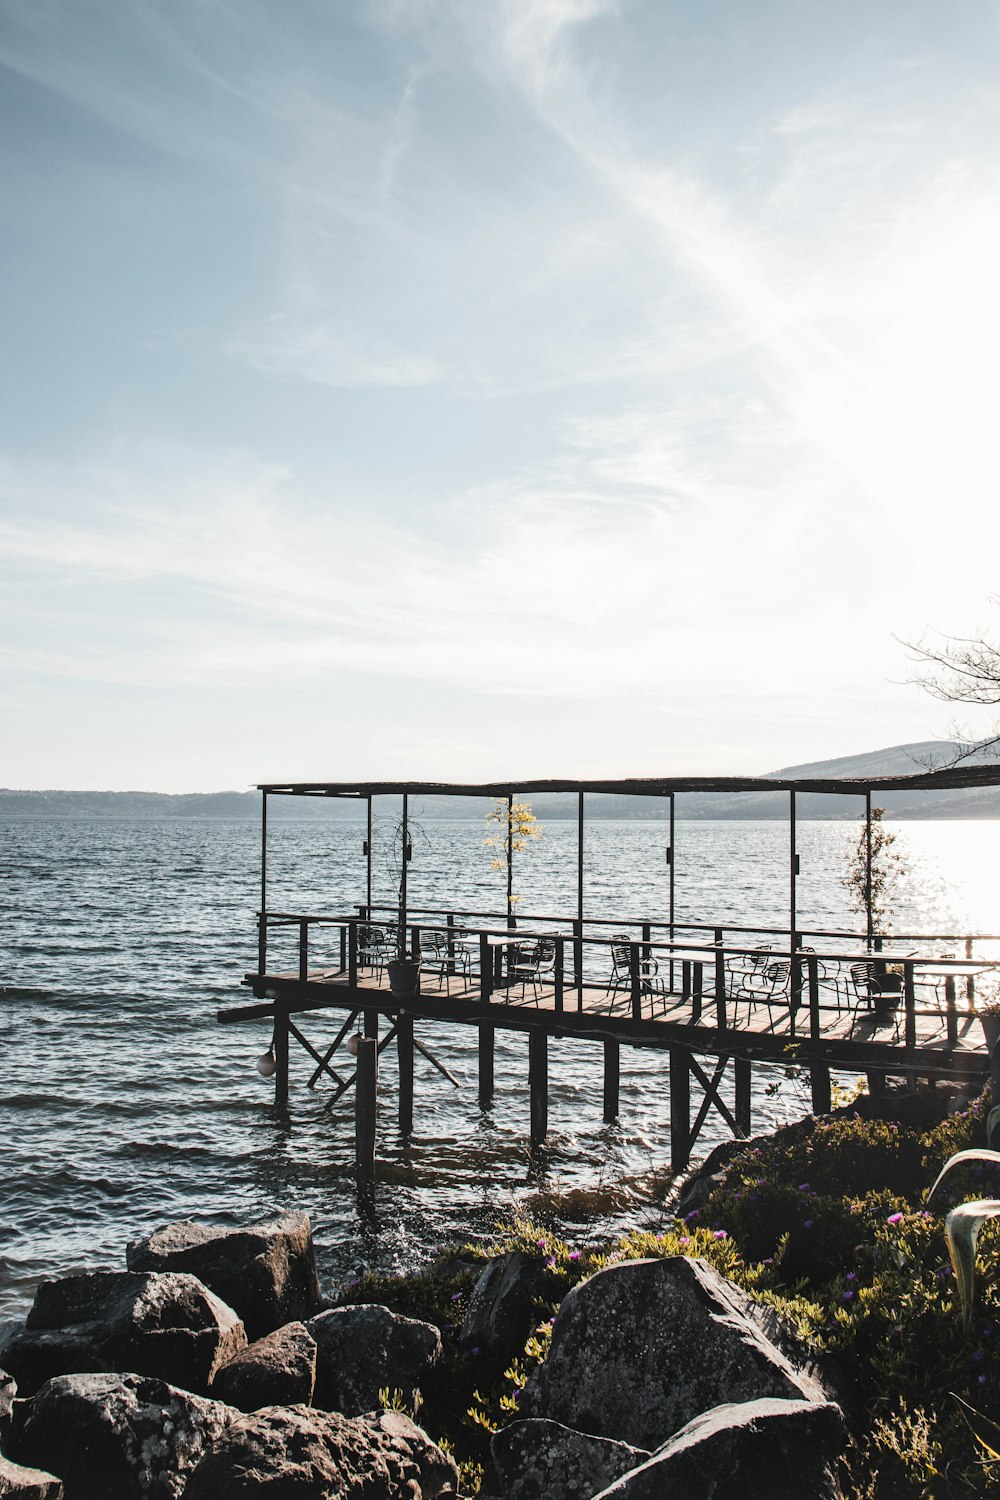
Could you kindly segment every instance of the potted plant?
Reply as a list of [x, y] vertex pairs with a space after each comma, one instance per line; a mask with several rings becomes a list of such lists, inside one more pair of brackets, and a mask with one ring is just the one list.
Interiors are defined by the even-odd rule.
[[397, 888], [397, 917], [393, 957], [388, 962], [387, 967], [391, 994], [401, 996], [411, 996], [419, 994], [420, 960], [407, 951], [407, 875], [409, 863], [412, 859], [414, 833], [426, 840], [426, 835], [420, 824], [408, 816], [407, 797], [404, 793], [402, 816], [395, 826], [387, 848], [387, 868]]

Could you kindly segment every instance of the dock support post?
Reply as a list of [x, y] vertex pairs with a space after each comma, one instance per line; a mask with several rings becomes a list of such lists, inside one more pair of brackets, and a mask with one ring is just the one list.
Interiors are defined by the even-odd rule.
[[357, 1179], [359, 1188], [371, 1190], [374, 1185], [378, 1044], [374, 1037], [366, 1036], [359, 1040], [355, 1094], [355, 1123]]
[[279, 1106], [286, 1106], [288, 1102], [289, 1080], [289, 1035], [287, 1006], [277, 1003], [274, 1012], [274, 1024], [273, 1043], [275, 1059], [275, 1090], [274, 1103]]
[[379, 1033], [379, 1014], [377, 1011], [365, 1009], [364, 1014], [364, 1036], [368, 1038], [372, 1038], [377, 1041]]
[[687, 1165], [690, 1157], [690, 1080], [688, 1055], [685, 1049], [671, 1047], [669, 1051], [670, 1083], [670, 1137], [671, 1167], [674, 1172], [682, 1171]]
[[743, 1139], [749, 1138], [751, 1131], [751, 1063], [748, 1058], [737, 1056], [733, 1058], [735, 1087], [735, 1116], [738, 1134]]
[[885, 1095], [887, 1091], [887, 1074], [885, 1070], [879, 1069], [868, 1069], [866, 1075], [869, 1092], [872, 1097], [880, 1097]]
[[604, 1069], [603, 1118], [605, 1123], [613, 1123], [619, 1116], [620, 1053], [620, 1044], [617, 1038], [607, 1038], [604, 1042]]
[[529, 1082], [530, 1104], [530, 1139], [532, 1147], [544, 1141], [547, 1131], [547, 1033], [536, 1026], [529, 1031]]
[[412, 1016], [400, 1013], [396, 1019], [396, 1033], [398, 1068], [398, 1108], [400, 1133], [405, 1136], [410, 1135], [413, 1129], [414, 1071], [414, 1054], [413, 1021]]
[[478, 1032], [479, 1096], [479, 1107], [485, 1109], [492, 1105], [494, 1092], [494, 1054], [495, 1028], [488, 1024], [480, 1024]]
[[810, 1065], [810, 1071], [812, 1102], [812, 1113], [816, 1115], [829, 1113], [831, 1108], [831, 1091], [830, 1068], [825, 1064], [814, 1060]]

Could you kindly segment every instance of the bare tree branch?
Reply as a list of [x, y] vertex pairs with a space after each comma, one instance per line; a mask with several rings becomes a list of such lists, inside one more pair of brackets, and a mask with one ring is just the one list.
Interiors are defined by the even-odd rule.
[[[984, 629], [969, 636], [940, 636], [938, 641], [925, 637], [914, 643], [897, 638], [909, 654], [909, 659], [922, 669], [908, 679], [940, 701], [982, 705], [1000, 704], [1000, 645], [991, 640]], [[915, 757], [916, 762], [928, 769], [949, 768], [972, 759], [1000, 755], [1000, 724], [995, 724], [987, 735], [979, 737], [970, 736], [967, 730], [953, 723], [951, 737], [955, 744], [955, 754], [943, 762]], [[992, 595], [989, 601], [994, 604], [1000, 603], [1000, 596]]]

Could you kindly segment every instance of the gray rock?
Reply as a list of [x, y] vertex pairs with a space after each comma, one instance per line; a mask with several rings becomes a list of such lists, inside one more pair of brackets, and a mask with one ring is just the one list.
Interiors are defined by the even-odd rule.
[[302, 1323], [293, 1322], [257, 1341], [241, 1352], [218, 1372], [212, 1387], [213, 1396], [244, 1412], [250, 1412], [266, 1406], [310, 1404], [315, 1384], [317, 1349], [316, 1342]]
[[251, 1339], [255, 1340], [289, 1322], [308, 1319], [324, 1307], [316, 1269], [309, 1215], [299, 1212], [292, 1212], [239, 1229], [228, 1229], [192, 1222], [179, 1222], [159, 1228], [148, 1237], [130, 1243], [127, 1248], [127, 1265], [132, 1271], [180, 1271], [195, 1275], [239, 1314]]
[[26, 1463], [43, 1463], [57, 1474], [75, 1500], [174, 1500], [182, 1494], [188, 1472], [237, 1414], [220, 1403], [200, 1398], [155, 1379], [131, 1374], [85, 1374], [59, 1377], [49, 1381], [26, 1405], [26, 1414], [19, 1424], [14, 1457]]
[[64, 1492], [62, 1483], [56, 1476], [38, 1469], [23, 1467], [0, 1455], [0, 1496], [5, 1500], [63, 1500]]
[[24, 1394], [31, 1394], [55, 1374], [124, 1371], [155, 1376], [187, 1389], [206, 1391], [218, 1369], [247, 1344], [244, 1329], [236, 1314], [192, 1275], [97, 1272], [40, 1283], [24, 1327], [6, 1336], [1, 1356]]
[[554, 1324], [550, 1352], [521, 1395], [522, 1414], [547, 1417], [573, 1428], [651, 1450], [699, 1413], [723, 1403], [770, 1396], [788, 1399], [823, 1400], [822, 1390], [796, 1370], [747, 1317], [748, 1299], [703, 1261], [680, 1257], [634, 1261], [608, 1267], [572, 1289], [563, 1301]]
[[512, 1424], [496, 1433], [492, 1441], [492, 1458], [502, 1484], [505, 1500], [576, 1500], [593, 1495], [643, 1463], [651, 1454], [646, 1450], [582, 1433], [545, 1419], [527, 1419]]
[[351, 1418], [301, 1407], [273, 1407], [238, 1418], [200, 1462], [188, 1478], [183, 1500], [242, 1500], [268, 1493], [281, 1500], [346, 1500], [369, 1495], [375, 1500], [430, 1500], [455, 1493], [458, 1472], [452, 1460], [406, 1417], [390, 1412]]
[[18, 1387], [22, 1394], [32, 1394], [54, 1374], [83, 1372], [110, 1368], [88, 1332], [79, 1330], [27, 1331], [23, 1323], [8, 1325], [0, 1339], [0, 1358], [16, 1372]]
[[537, 1263], [519, 1251], [513, 1251], [488, 1263], [476, 1283], [471, 1296], [468, 1311], [459, 1334], [459, 1341], [465, 1349], [477, 1348], [505, 1363], [521, 1352], [534, 1324], [534, 1301], [541, 1278], [541, 1271]]
[[317, 1344], [316, 1382], [314, 1400], [316, 1406], [354, 1416], [379, 1407], [379, 1393], [381, 1389], [400, 1390], [406, 1402], [411, 1403], [424, 1373], [442, 1356], [440, 1330], [428, 1323], [403, 1317], [380, 1305], [361, 1304], [323, 1312], [305, 1325]]
[[834, 1404], [764, 1398], [746, 1403], [722, 1405], [693, 1419], [647, 1461], [608, 1487], [594, 1500], [839, 1500], [841, 1493], [836, 1477], [836, 1465], [844, 1443], [844, 1422], [839, 1408]]
[[6, 1370], [0, 1369], [0, 1439], [4, 1438], [9, 1430], [14, 1401], [18, 1389], [16, 1381]]

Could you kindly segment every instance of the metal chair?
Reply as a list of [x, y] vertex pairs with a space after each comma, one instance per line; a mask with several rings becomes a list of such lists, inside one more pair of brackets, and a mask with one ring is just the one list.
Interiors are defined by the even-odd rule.
[[461, 933], [451, 937], [441, 931], [423, 931], [421, 935], [421, 958], [423, 971], [437, 973], [439, 990], [443, 985], [449, 993], [451, 977], [461, 977], [466, 985], [470, 982], [472, 971], [472, 952], [463, 941]]
[[371, 925], [360, 925], [357, 930], [357, 960], [359, 968], [374, 969], [377, 978], [381, 979], [385, 965], [393, 955], [395, 946], [385, 928]]
[[853, 1006], [855, 1021], [861, 1011], [865, 1010], [874, 1021], [877, 1029], [879, 1018], [891, 1014], [894, 1027], [894, 1040], [898, 1040], [900, 1031], [899, 1014], [899, 1004], [900, 994], [898, 986], [894, 988], [887, 986], [883, 967], [872, 960], [863, 960], [850, 965], [850, 983], [855, 997]]
[[518, 945], [512, 950], [510, 984], [520, 984], [523, 999], [528, 984], [532, 984], [533, 998], [537, 1005], [542, 985], [548, 983], [554, 975], [556, 952], [556, 940], [550, 937], [543, 937]]
[[773, 1005], [778, 1001], [787, 1002], [790, 998], [790, 964], [788, 960], [771, 960], [769, 947], [764, 947], [747, 954], [735, 956], [746, 961], [744, 967], [731, 969], [729, 977], [733, 980], [728, 998], [736, 1004], [746, 1002], [751, 1013], [764, 1005], [768, 1010], [770, 1027], [774, 1026]]
[[[632, 940], [628, 934], [612, 934], [611, 958], [612, 970], [605, 993], [606, 998], [614, 992], [627, 991], [630, 998], [632, 990]], [[666, 999], [665, 980], [659, 974], [658, 961], [651, 956], [645, 958], [640, 954], [638, 960], [638, 973], [640, 994], [657, 994]]]

